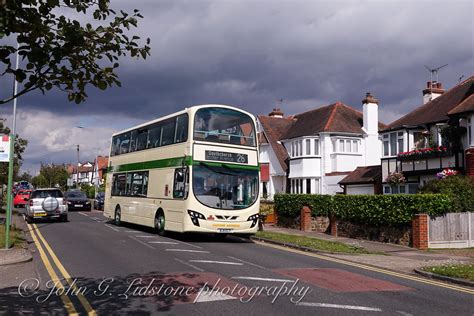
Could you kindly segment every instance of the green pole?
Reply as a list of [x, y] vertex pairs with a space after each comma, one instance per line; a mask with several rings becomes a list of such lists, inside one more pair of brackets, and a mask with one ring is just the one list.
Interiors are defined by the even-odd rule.
[[11, 135], [10, 136], [10, 146], [9, 169], [8, 174], [7, 197], [7, 205], [6, 222], [6, 226], [5, 231], [6, 229], [5, 240], [5, 248], [9, 250], [10, 242], [9, 237], [12, 212], [12, 193], [13, 171], [13, 165], [14, 149], [15, 135], [13, 134]]

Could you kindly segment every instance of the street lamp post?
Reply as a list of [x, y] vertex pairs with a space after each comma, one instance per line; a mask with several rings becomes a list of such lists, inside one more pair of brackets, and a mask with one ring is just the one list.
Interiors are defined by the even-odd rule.
[[[10, 146], [9, 169], [8, 173], [7, 196], [7, 208], [5, 234], [5, 248], [8, 249], [10, 245], [9, 235], [10, 233], [10, 227], [12, 219], [12, 207], [13, 201], [12, 190], [13, 174], [14, 154], [14, 150], [16, 127], [16, 116], [17, 98], [13, 98], [13, 124], [10, 137]], [[16, 71], [19, 67], [19, 56], [18, 52], [19, 48], [19, 44], [17, 41], [16, 60]], [[17, 93], [18, 85], [16, 78], [14, 78], [13, 91], [14, 97]]]
[[79, 187], [79, 168], [80, 162], [79, 157], [80, 147], [78, 143], [77, 148], [77, 159], [76, 176], [76, 189], [80, 188]]

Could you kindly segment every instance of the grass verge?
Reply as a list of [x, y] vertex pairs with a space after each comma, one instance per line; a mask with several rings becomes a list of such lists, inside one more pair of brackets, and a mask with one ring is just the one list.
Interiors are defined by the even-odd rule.
[[258, 231], [255, 236], [275, 241], [286, 243], [321, 251], [335, 253], [365, 254], [371, 253], [364, 248], [354, 245], [350, 245], [338, 242], [324, 240], [311, 237], [292, 235], [281, 233], [274, 232]]
[[[24, 241], [21, 230], [14, 226], [11, 226], [10, 233], [10, 247], [15, 246], [21, 245]], [[0, 249], [3, 249], [5, 246], [5, 225], [0, 225]]]
[[428, 272], [445, 276], [457, 278], [464, 279], [471, 281], [474, 281], [474, 264], [459, 264], [455, 265], [447, 265], [437, 266], [423, 267], [422, 270]]

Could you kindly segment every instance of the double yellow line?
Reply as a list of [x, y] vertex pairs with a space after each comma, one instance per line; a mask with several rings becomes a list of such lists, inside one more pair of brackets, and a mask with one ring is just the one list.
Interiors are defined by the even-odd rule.
[[286, 251], [300, 254], [332, 262], [355, 267], [388, 275], [394, 276], [400, 278], [436, 286], [474, 295], [474, 290], [469, 288], [464, 287], [446, 283], [436, 281], [424, 278], [411, 275], [374, 267], [363, 264], [356, 263], [342, 259], [339, 259], [323, 255], [307, 252], [277, 245], [262, 242], [254, 241], [258, 244]]
[[53, 261], [62, 276], [66, 281], [71, 289], [73, 289], [75, 294], [86, 311], [89, 316], [97, 315], [95, 311], [87, 300], [79, 290], [73, 281], [70, 275], [64, 267], [50, 246], [42, 235], [36, 224], [27, 224], [32, 237], [38, 249], [41, 258], [49, 275], [53, 281], [57, 288], [61, 290], [61, 299], [69, 315], [78, 315], [78, 314], [71, 300], [66, 293], [66, 289], [54, 269], [44, 249], [45, 249]]

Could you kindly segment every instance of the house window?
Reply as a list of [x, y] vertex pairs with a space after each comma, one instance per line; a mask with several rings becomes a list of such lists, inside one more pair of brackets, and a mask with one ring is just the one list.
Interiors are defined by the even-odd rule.
[[344, 142], [345, 144], [344, 140], [339, 140], [339, 150], [340, 152], [344, 152]]
[[390, 151], [392, 155], [395, 155], [397, 152], [397, 137], [396, 133], [390, 133]]
[[472, 129], [471, 118], [469, 118], [467, 119], [468, 129], [468, 146], [469, 146], [473, 143], [472, 138]]
[[311, 141], [310, 139], [306, 139], [306, 155], [311, 155]]
[[294, 157], [295, 155], [295, 144], [293, 141], [291, 144], [291, 157]]
[[357, 152], [359, 151], [358, 148], [358, 142], [357, 140], [353, 140], [353, 152]]
[[383, 156], [394, 156], [398, 154], [399, 153], [404, 151], [404, 132], [394, 132], [392, 133], [384, 134], [383, 137]]
[[311, 194], [311, 179], [306, 179], [306, 194]]
[[422, 149], [426, 147], [426, 140], [422, 132], [413, 132], [414, 145], [414, 149]]
[[345, 143], [345, 152], [352, 152], [351, 145], [351, 140], [346, 140]]
[[302, 147], [303, 149], [303, 142], [301, 139], [299, 142], [299, 153], [298, 151], [299, 156], [302, 156], [303, 152]]
[[314, 155], [319, 155], [319, 141], [320, 140], [316, 139], [314, 141]]

